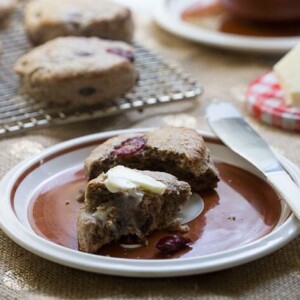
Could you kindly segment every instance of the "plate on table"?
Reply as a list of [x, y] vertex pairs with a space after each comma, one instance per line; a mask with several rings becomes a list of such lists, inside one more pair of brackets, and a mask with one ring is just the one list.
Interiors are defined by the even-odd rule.
[[[147, 129], [135, 129], [131, 130], [113, 131], [85, 136], [55, 145], [38, 155], [17, 165], [1, 180], [0, 189], [2, 197], [0, 204], [0, 225], [7, 235], [18, 244], [29, 251], [56, 263], [83, 270], [105, 274], [135, 277], [165, 277], [198, 274], [220, 270], [239, 265], [260, 258], [282, 247], [296, 236], [300, 230], [299, 223], [285, 204], [252, 166], [230, 150], [211, 134], [201, 131], [216, 163], [221, 179], [216, 190], [199, 193], [204, 201], [204, 209], [200, 215], [192, 217], [188, 223], [190, 230], [187, 235], [193, 241], [191, 245], [170, 256], [162, 256], [154, 246], [160, 238], [167, 233], [159, 230], [149, 237], [147, 245], [139, 248], [127, 249], [118, 244], [106, 245], [97, 255], [80, 252], [77, 247], [76, 228], [76, 218], [81, 205], [77, 200], [86, 183], [83, 168], [83, 161], [95, 147], [108, 138], [124, 133], [143, 132]], [[300, 170], [291, 162], [282, 156], [278, 158], [298, 185], [300, 184]]]
[[222, 9], [217, 0], [187, 0], [183, 1], [177, 0], [162, 0], [158, 2], [155, 17], [156, 22], [164, 29], [174, 34], [187, 39], [212, 46], [235, 50], [271, 54], [281, 54], [290, 50], [300, 42], [300, 30], [298, 24], [284, 25], [270, 25], [252, 24], [239, 21], [231, 17]]

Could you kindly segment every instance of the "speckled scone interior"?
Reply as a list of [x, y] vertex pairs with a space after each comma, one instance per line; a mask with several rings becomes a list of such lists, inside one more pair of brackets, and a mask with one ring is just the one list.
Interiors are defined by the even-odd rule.
[[214, 164], [211, 158], [210, 153], [201, 136], [197, 131], [185, 128], [169, 127], [164, 127], [159, 129], [142, 134], [125, 134], [110, 139], [98, 146], [85, 161], [85, 165], [87, 177], [91, 179], [108, 170], [112, 167], [120, 164], [129, 167], [144, 170], [162, 171], [172, 174], [181, 180], [188, 182], [191, 186], [193, 191], [200, 191], [215, 188], [219, 179], [218, 173]]
[[131, 46], [123, 42], [108, 41], [95, 38], [72, 37], [56, 38], [30, 51], [18, 60], [15, 66], [15, 71], [21, 78], [21, 85], [24, 92], [39, 101], [44, 101], [55, 104], [60, 104], [76, 106], [83, 105], [91, 105], [107, 101], [127, 92], [135, 86], [138, 77], [138, 73], [134, 65], [134, 51]]
[[102, 174], [89, 182], [85, 196], [84, 207], [80, 212], [77, 224], [77, 232], [79, 247], [82, 251], [93, 253], [97, 252], [102, 246], [113, 241], [118, 241], [121, 237], [134, 236], [141, 242], [152, 232], [157, 229], [164, 229], [175, 230], [181, 232], [186, 232], [189, 227], [181, 225], [180, 219], [176, 218], [176, 215], [182, 205], [186, 203], [190, 197], [191, 193], [190, 186], [186, 183], [178, 180], [173, 176], [164, 172], [137, 171], [165, 184], [166, 188], [165, 192], [161, 195], [144, 191], [142, 195], [138, 195], [125, 193], [110, 193], [106, 188], [104, 182], [106, 176]]
[[25, 28], [29, 37], [34, 44], [37, 45], [58, 37], [65, 36], [72, 36], [99, 37], [104, 39], [125, 41], [131, 43], [133, 35], [133, 23], [131, 13], [129, 9], [112, 1], [100, 0], [36, 0], [30, 2], [25, 9]]

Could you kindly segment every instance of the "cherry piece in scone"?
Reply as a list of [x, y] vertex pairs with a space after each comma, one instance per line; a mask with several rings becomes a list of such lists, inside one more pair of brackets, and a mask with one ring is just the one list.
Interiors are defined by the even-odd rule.
[[141, 151], [144, 147], [146, 143], [145, 139], [143, 137], [137, 136], [139, 137], [134, 137], [126, 140], [119, 145], [114, 148], [113, 154], [119, 157], [129, 157], [134, 155]]
[[126, 50], [119, 48], [108, 48], [107, 51], [109, 53], [117, 55], [123, 57], [127, 59], [131, 62], [134, 62], [135, 59], [134, 54], [132, 51]]

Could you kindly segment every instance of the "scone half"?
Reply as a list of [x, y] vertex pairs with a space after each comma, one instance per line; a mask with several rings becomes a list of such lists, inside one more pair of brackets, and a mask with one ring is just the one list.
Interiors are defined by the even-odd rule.
[[121, 237], [134, 236], [141, 242], [145, 241], [146, 237], [154, 231], [160, 229], [167, 229], [180, 232], [186, 232], [189, 227], [181, 225], [181, 220], [176, 216], [180, 209], [189, 199], [191, 195], [190, 187], [187, 183], [177, 180], [177, 178], [167, 173], [146, 171], [130, 170], [136, 173], [140, 180], [145, 177], [151, 180], [157, 188], [146, 188], [140, 186], [136, 188], [111, 192], [107, 187], [108, 174], [102, 174], [88, 183], [87, 189], [85, 196], [84, 208], [80, 212], [77, 224], [77, 232], [79, 248], [83, 252], [95, 253], [104, 245], [114, 241], [118, 241]]
[[116, 165], [124, 165], [128, 167], [144, 170], [160, 171], [172, 174], [180, 180], [188, 182], [191, 186], [193, 191], [198, 192], [203, 190], [212, 189], [216, 187], [219, 180], [218, 172], [213, 162], [209, 151], [202, 137], [196, 130], [185, 128], [167, 126], [146, 133], [136, 134], [123, 134], [108, 140], [97, 147], [85, 161], [85, 166], [87, 177], [92, 179]]

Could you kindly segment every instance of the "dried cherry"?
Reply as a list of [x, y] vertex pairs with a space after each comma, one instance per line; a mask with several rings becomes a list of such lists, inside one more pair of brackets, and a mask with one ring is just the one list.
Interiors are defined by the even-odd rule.
[[90, 96], [96, 93], [96, 89], [92, 87], [84, 87], [79, 90], [79, 94], [86, 97], [89, 96]]
[[120, 48], [109, 48], [108, 47], [107, 52], [110, 53], [123, 57], [127, 59], [131, 62], [134, 62], [135, 59], [134, 54], [132, 51], [127, 50]]
[[145, 139], [143, 137], [139, 136], [138, 137], [134, 137], [126, 140], [119, 145], [114, 148], [113, 154], [119, 157], [129, 157], [134, 155], [140, 152], [144, 147], [146, 143]]
[[159, 240], [156, 246], [157, 249], [164, 254], [169, 254], [173, 252], [175, 252], [187, 246], [188, 246], [188, 244], [192, 243], [192, 240], [189, 238], [184, 237], [179, 235], [169, 235], [171, 236], [166, 236]]
[[92, 56], [94, 53], [92, 51], [84, 50], [76, 49], [74, 52], [75, 55], [78, 56], [83, 56], [81, 57], [88, 56]]

